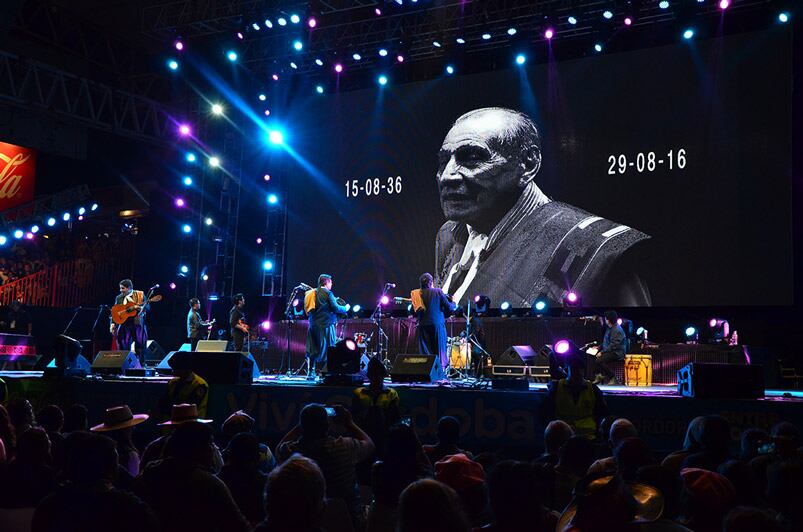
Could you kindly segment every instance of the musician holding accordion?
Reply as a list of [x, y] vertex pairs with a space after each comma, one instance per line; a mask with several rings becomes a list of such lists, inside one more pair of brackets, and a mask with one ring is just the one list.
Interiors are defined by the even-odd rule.
[[309, 319], [309, 326], [306, 343], [306, 354], [309, 363], [308, 376], [313, 377], [325, 367], [327, 362], [327, 350], [336, 343], [336, 334], [335, 325], [337, 321], [337, 314], [345, 314], [348, 310], [346, 303], [341, 299], [335, 297], [331, 290], [333, 283], [331, 275], [321, 274], [318, 279], [318, 288], [305, 292], [304, 307]]

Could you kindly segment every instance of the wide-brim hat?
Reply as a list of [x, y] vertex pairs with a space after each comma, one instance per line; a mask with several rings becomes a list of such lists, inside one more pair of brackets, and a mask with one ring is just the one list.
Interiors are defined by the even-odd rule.
[[[577, 515], [578, 505], [583, 497], [601, 498], [594, 502], [598, 504], [609, 496], [614, 497], [621, 492], [631, 497], [635, 502], [635, 513], [630, 524], [650, 523], [660, 518], [664, 509], [664, 498], [659, 490], [649, 485], [635, 482], [624, 482], [619, 477], [612, 475], [606, 475], [596, 478], [588, 479], [582, 487], [583, 494], [578, 493], [578, 488], [575, 489], [575, 494], [570, 504], [564, 511], [559, 519], [556, 531], [563, 532], [570, 530], [575, 525], [574, 520]], [[578, 487], [585, 481], [581, 480]]]
[[141, 414], [133, 415], [129, 405], [122, 405], [106, 409], [103, 423], [92, 427], [90, 430], [94, 432], [104, 432], [118, 430], [134, 426], [143, 422], [149, 418], [149, 414]]
[[203, 419], [199, 418], [199, 413], [196, 404], [179, 404], [173, 406], [171, 410], [171, 420], [158, 424], [161, 426], [166, 426], [177, 425], [189, 422], [210, 423], [214, 420], [208, 419]]

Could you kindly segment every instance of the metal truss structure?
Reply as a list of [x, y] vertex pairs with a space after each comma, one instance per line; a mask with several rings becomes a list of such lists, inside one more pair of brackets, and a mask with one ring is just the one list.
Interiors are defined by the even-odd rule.
[[174, 140], [172, 120], [167, 109], [156, 102], [134, 94], [118, 90], [31, 60], [27, 60], [6, 52], [0, 52], [0, 101], [20, 107], [43, 109], [74, 122], [112, 133], [141, 140], [160, 143]]

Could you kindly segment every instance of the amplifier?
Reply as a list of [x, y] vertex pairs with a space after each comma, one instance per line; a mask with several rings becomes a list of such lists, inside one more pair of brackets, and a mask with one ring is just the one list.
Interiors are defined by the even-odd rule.
[[506, 377], [521, 378], [525, 378], [527, 375], [527, 366], [521, 365], [494, 365], [492, 368], [492, 375], [495, 376]]

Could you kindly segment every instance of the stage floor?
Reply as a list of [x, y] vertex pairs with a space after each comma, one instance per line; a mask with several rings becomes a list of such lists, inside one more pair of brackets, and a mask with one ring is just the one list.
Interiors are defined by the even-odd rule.
[[[400, 397], [403, 415], [411, 417], [421, 439], [426, 443], [433, 440], [437, 421], [444, 414], [459, 418], [463, 429], [462, 442], [471, 449], [496, 451], [503, 449], [512, 456], [530, 454], [542, 445], [543, 431], [551, 416], [544, 406], [547, 384], [531, 383], [526, 391], [490, 389], [490, 381], [456, 381], [428, 384], [386, 384], [396, 389]], [[635, 424], [642, 437], [658, 452], [680, 448], [688, 422], [698, 415], [721, 414], [731, 422], [734, 433], [753, 427], [769, 430], [775, 423], [784, 420], [803, 426], [803, 391], [766, 390], [764, 399], [700, 399], [681, 397], [674, 386], [629, 387], [621, 386], [601, 386], [611, 414], [628, 418]], [[208, 417], [218, 424], [234, 411], [244, 409], [256, 419], [255, 433], [265, 441], [274, 444], [297, 422], [299, 412], [307, 403], [350, 404], [353, 388], [344, 386], [327, 386], [299, 377], [268, 375], [246, 385], [210, 385]], [[76, 402], [88, 406], [90, 423], [99, 422], [106, 407], [127, 403], [135, 412], [153, 412], [171, 376], [142, 377], [50, 379], [35, 371], [3, 371], [0, 376], [6, 383], [10, 397], [23, 396], [31, 400], [36, 410], [47, 404], [57, 404], [65, 408]], [[144, 436], [159, 433], [155, 418], [137, 428], [137, 432]]]

